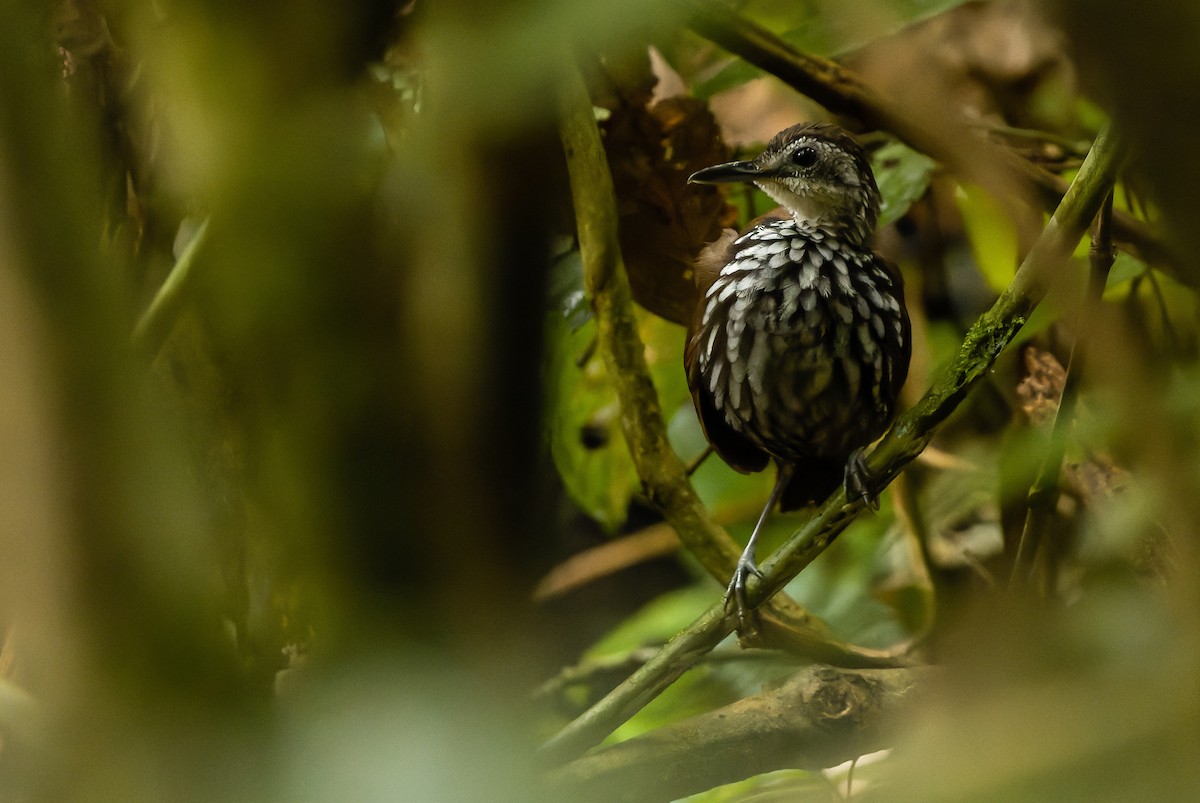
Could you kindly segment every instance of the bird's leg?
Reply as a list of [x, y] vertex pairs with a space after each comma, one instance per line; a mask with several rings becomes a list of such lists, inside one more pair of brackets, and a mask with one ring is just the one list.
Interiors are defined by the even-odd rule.
[[860, 447], [852, 452], [847, 460], [844, 475], [844, 483], [849, 501], [853, 503], [860, 501], [873, 510], [879, 510], [878, 494], [872, 490], [872, 480], [866, 466], [865, 453], [865, 447]]
[[770, 496], [759, 517], [745, 548], [740, 556], [724, 597], [726, 609], [733, 603], [737, 613], [740, 628], [745, 628], [751, 610], [746, 597], [748, 579], [752, 575], [763, 576], [756, 563], [756, 543], [770, 512], [778, 502], [793, 473], [793, 467], [780, 463], [775, 484]]

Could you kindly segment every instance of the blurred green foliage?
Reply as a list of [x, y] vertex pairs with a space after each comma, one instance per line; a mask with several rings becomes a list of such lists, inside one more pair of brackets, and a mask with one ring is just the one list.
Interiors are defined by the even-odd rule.
[[[563, 725], [609, 688], [596, 674], [533, 710], [529, 691], [567, 665], [636, 656], [680, 632], [719, 598], [722, 589], [683, 554], [661, 575], [639, 565], [668, 550], [623, 555], [619, 571], [593, 559], [565, 596], [534, 607], [529, 589], [568, 552], [633, 544], [654, 517], [631, 460], [583, 288], [555, 127], [560, 79], [584, 63], [598, 96], [651, 97], [614, 65], [624, 56], [653, 62], [660, 89], [712, 100], [717, 122], [761, 139], [779, 100], [755, 95], [760, 70], [698, 39], [681, 5], [610, 2], [187, 4], [69, 0], [42, 6], [0, 0], [0, 399], [7, 423], [0, 435], [0, 798], [22, 800], [540, 800], [532, 721]], [[1169, 265], [1121, 245], [1101, 306], [1081, 312], [1087, 241], [1012, 349], [939, 433], [935, 448], [786, 589], [842, 641], [944, 668], [913, 709], [898, 713], [894, 748], [855, 774], [851, 797], [886, 800], [1188, 799], [1196, 788], [1200, 612], [1197, 548], [1200, 417], [1195, 168], [1189, 149], [1200, 21], [1184, 4], [1059, 3], [1057, 24], [1028, 4], [856, 0], [742, 4], [742, 11], [802, 51], [862, 60], [881, 42], [912, 60], [888, 62], [910, 90], [895, 100], [929, 125], [975, 102], [994, 139], [1032, 123], [1059, 128], [1007, 140], [1013, 151], [1069, 180], [1078, 160], [1062, 146], [1089, 137], [1111, 116], [1134, 152], [1114, 204], [1171, 245]], [[880, 243], [905, 274], [915, 326], [911, 398], [922, 392], [986, 302], [1007, 288], [1024, 248], [1011, 199], [995, 199], [883, 132], [870, 138], [884, 205]], [[623, 742], [759, 692], [811, 660], [782, 651], [741, 650], [730, 639], [611, 736]], [[1038, 594], [1007, 593], [1012, 563], [1063, 380], [1044, 366], [1065, 363], [1083, 346], [1083, 374]], [[682, 372], [683, 328], [640, 311], [638, 321], [673, 448], [687, 462], [705, 449]], [[735, 538], [745, 538], [771, 486], [770, 472], [744, 477], [711, 456], [691, 476], [699, 497]], [[828, 799], [847, 790], [846, 776], [784, 770], [716, 789], [690, 800]], [[192, 271], [133, 349], [132, 332], [182, 261]], [[1080, 57], [1063, 68], [1061, 48], [1032, 65], [1012, 67], [1048, 31]], [[771, 519], [764, 555], [805, 521], [801, 513]], [[763, 196], [730, 195], [742, 225], [771, 207]], [[199, 221], [207, 227], [188, 260], [179, 260]]]

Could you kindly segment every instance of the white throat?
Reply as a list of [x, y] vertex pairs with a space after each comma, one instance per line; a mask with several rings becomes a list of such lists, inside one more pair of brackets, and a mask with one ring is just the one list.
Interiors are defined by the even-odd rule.
[[802, 224], [806, 222], [817, 225], [827, 221], [830, 217], [829, 210], [810, 196], [800, 195], [793, 192], [773, 181], [765, 182], [755, 184], [777, 203], [787, 209], [798, 223]]

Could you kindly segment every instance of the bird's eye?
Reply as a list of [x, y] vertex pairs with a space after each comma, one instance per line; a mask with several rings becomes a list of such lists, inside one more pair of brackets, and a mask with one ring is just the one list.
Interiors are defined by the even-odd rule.
[[800, 167], [805, 168], [812, 167], [817, 161], [818, 156], [816, 149], [810, 146], [805, 146], [797, 149], [792, 155], [792, 159], [793, 163]]

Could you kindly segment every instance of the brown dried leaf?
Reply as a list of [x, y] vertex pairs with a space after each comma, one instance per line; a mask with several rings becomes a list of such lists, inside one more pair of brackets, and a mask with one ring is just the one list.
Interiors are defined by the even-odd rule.
[[703, 246], [721, 236], [723, 229], [736, 221], [737, 214], [716, 187], [686, 184], [689, 175], [699, 169], [729, 159], [714, 118], [702, 101], [686, 97], [667, 98], [649, 105], [644, 83], [638, 82], [630, 92], [617, 93], [610, 118], [604, 124], [605, 142], [618, 200], [620, 242], [635, 300], [647, 310], [684, 326], [689, 322], [698, 297], [693, 262]]

